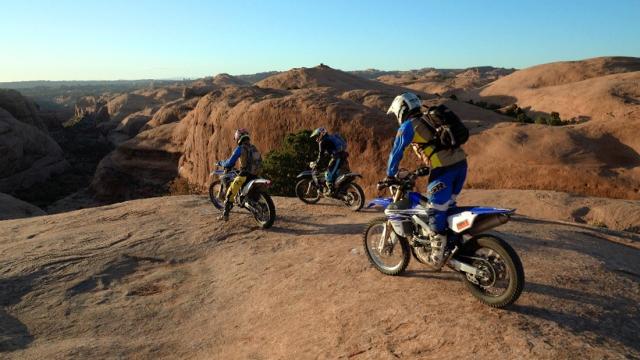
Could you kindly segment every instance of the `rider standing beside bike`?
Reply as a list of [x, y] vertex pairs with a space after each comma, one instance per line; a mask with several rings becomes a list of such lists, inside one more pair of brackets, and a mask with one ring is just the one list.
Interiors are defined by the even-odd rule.
[[[431, 169], [427, 191], [427, 198], [429, 199], [428, 222], [431, 231], [430, 238], [430, 244], [432, 249], [430, 260], [434, 266], [440, 267], [444, 260], [444, 254], [447, 241], [447, 210], [461, 191], [466, 178], [467, 170], [466, 153], [459, 147], [468, 137], [468, 132], [456, 116], [443, 106], [430, 109], [425, 117], [421, 110], [421, 99], [413, 93], [407, 92], [396, 97], [388, 110], [387, 114], [394, 114], [400, 126], [394, 141], [393, 148], [389, 156], [386, 181], [391, 182], [395, 180], [400, 162], [407, 147], [410, 143], [422, 161]], [[440, 127], [430, 120], [430, 115], [434, 114], [436, 118], [443, 112], [448, 112], [458, 121], [457, 127], [452, 126]], [[460, 138], [456, 143], [456, 136], [462, 131]]]
[[227, 191], [225, 199], [224, 209], [222, 214], [218, 219], [227, 221], [231, 210], [233, 206], [233, 202], [239, 191], [246, 182], [256, 178], [260, 169], [261, 158], [258, 150], [250, 141], [249, 132], [245, 129], [237, 129], [234, 135], [234, 139], [238, 145], [229, 159], [223, 161], [219, 161], [217, 165], [224, 167], [227, 171], [233, 168], [238, 160], [240, 160], [240, 173], [232, 182]]
[[311, 138], [316, 138], [316, 140], [319, 144], [319, 153], [316, 161], [311, 163], [311, 167], [315, 168], [324, 154], [328, 154], [332, 157], [327, 167], [325, 178], [327, 187], [326, 195], [332, 195], [334, 191], [334, 183], [339, 174], [345, 173], [349, 172], [348, 155], [346, 151], [346, 143], [342, 137], [338, 134], [329, 134], [325, 128], [322, 127], [315, 129], [311, 135]]

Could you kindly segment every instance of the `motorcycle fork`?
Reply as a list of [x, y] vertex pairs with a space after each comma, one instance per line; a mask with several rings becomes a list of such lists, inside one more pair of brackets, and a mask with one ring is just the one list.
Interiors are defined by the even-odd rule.
[[395, 241], [397, 241], [397, 238], [391, 235], [394, 235], [391, 223], [388, 221], [386, 221], [385, 224], [378, 246], [378, 252], [382, 253], [383, 249], [384, 249], [385, 245], [391, 236], [391, 244], [395, 246]]

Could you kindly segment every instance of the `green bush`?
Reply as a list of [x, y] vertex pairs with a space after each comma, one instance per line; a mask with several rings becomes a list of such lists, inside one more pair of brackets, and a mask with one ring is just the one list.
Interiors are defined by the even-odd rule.
[[563, 123], [558, 112], [551, 112], [550, 117], [546, 119], [547, 121], [547, 125], [554, 126], [559, 126], [563, 125]]
[[547, 124], [547, 120], [546, 118], [542, 116], [538, 116], [535, 120], [535, 124]]
[[517, 105], [518, 104], [513, 104], [506, 109], [505, 109], [504, 113], [506, 116], [515, 117], [518, 115], [518, 110], [522, 111], [521, 110]]
[[533, 123], [533, 121], [526, 113], [522, 112], [519, 112], [516, 117], [516, 121], [522, 123]]
[[294, 134], [288, 134], [285, 138], [283, 144], [278, 148], [267, 153], [263, 161], [263, 176], [271, 180], [272, 184], [270, 191], [273, 195], [288, 196], [295, 196], [295, 186], [297, 181], [296, 176], [301, 172], [307, 169], [309, 162], [316, 160], [318, 151], [318, 145], [314, 140], [310, 138], [311, 130], [304, 130]]

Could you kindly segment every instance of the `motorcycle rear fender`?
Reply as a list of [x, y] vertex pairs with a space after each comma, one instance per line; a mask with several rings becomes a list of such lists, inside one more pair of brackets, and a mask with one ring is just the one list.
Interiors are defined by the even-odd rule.
[[362, 178], [362, 175], [358, 173], [349, 173], [339, 176], [335, 183], [337, 187], [338, 186], [339, 186], [346, 181], [349, 180], [349, 182], [353, 181], [356, 178]]
[[313, 171], [311, 170], [306, 170], [298, 174], [296, 178], [300, 179], [301, 178], [312, 178], [313, 176]]
[[266, 179], [259, 178], [249, 181], [243, 188], [241, 194], [241, 196], [245, 197], [253, 191], [260, 189], [266, 189], [271, 186], [271, 181]]
[[487, 208], [476, 207], [450, 216], [447, 219], [449, 227], [452, 231], [459, 234], [462, 233], [477, 234], [481, 232], [503, 224], [509, 221], [510, 215], [514, 213], [515, 209], [509, 209]]

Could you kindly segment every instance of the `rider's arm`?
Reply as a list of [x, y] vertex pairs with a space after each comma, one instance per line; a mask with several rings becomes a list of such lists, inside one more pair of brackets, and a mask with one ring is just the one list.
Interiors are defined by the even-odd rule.
[[410, 144], [413, 139], [414, 135], [414, 130], [411, 122], [407, 121], [402, 124], [398, 130], [394, 143], [393, 148], [389, 156], [388, 164], [387, 169], [387, 176], [394, 176], [397, 174], [399, 165], [406, 147]]
[[324, 146], [325, 142], [326, 141], [320, 141], [319, 144], [319, 149], [317, 158], [315, 162], [317, 164], [319, 164], [323, 155], [326, 150]]
[[238, 159], [240, 158], [241, 154], [241, 147], [239, 146], [237, 147], [236, 147], [230, 158], [221, 162], [220, 165], [225, 168], [228, 169], [233, 168]]

